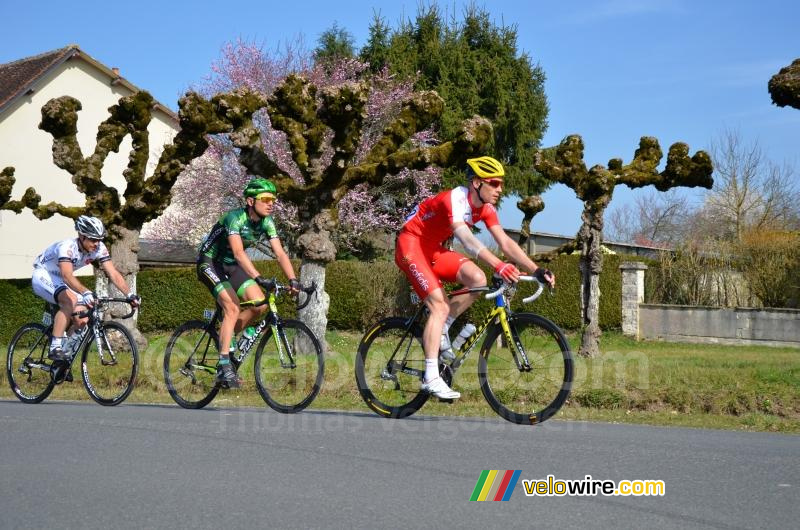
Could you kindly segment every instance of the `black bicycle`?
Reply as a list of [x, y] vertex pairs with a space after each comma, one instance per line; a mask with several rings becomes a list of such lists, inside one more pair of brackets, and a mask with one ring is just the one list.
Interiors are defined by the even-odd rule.
[[[103, 321], [103, 314], [109, 303], [131, 304], [127, 298], [99, 297], [92, 308], [75, 315], [90, 317], [88, 323], [67, 339], [62, 347], [69, 356], [67, 361], [52, 361], [47, 358], [52, 335], [52, 320], [59, 307], [48, 303], [45, 309], [44, 323], [29, 323], [22, 326], [14, 335], [9, 345], [7, 359], [7, 375], [11, 388], [16, 396], [25, 403], [39, 403], [48, 397], [56, 385], [73, 381], [72, 364], [81, 351], [81, 374], [84, 385], [90, 396], [101, 405], [113, 406], [123, 402], [133, 390], [138, 369], [138, 348], [128, 329], [117, 321]], [[122, 318], [131, 317], [136, 310], [131, 306], [131, 312]]]
[[[256, 332], [253, 337], [240, 340], [236, 354], [231, 356], [231, 361], [238, 372], [252, 349], [257, 342], [254, 365], [255, 382], [261, 396], [270, 407], [281, 413], [293, 413], [305, 409], [319, 393], [324, 375], [324, 355], [319, 341], [305, 324], [298, 320], [280, 318], [277, 311], [276, 296], [289, 290], [288, 286], [282, 285], [273, 279], [275, 286], [264, 300], [242, 302], [240, 306], [244, 308], [268, 304], [270, 311], [255, 328]], [[216, 366], [219, 360], [218, 330], [221, 312], [218, 306], [208, 320], [193, 320], [180, 325], [169, 339], [164, 358], [164, 376], [169, 393], [182, 408], [200, 409], [212, 401], [222, 387], [216, 381]], [[308, 304], [317, 286], [302, 287], [300, 292], [305, 294], [305, 300], [297, 306], [299, 310]]]
[[[495, 300], [495, 306], [486, 314], [473, 333], [455, 353], [457, 357], [450, 363], [439, 362], [440, 375], [450, 386], [457, 371], [481, 336], [486, 335], [478, 361], [478, 378], [484, 398], [495, 412], [508, 421], [520, 424], [534, 424], [543, 422], [555, 414], [567, 399], [571, 389], [574, 368], [569, 344], [559, 327], [551, 321], [533, 313], [516, 313], [511, 311], [510, 302], [517, 288], [494, 277], [493, 287], [467, 288], [449, 293], [448, 297], [478, 292], [486, 293], [485, 298]], [[425, 367], [425, 357], [422, 343], [423, 321], [428, 309], [417, 299], [419, 306], [413, 317], [392, 317], [382, 320], [367, 330], [359, 345], [355, 366], [357, 386], [366, 404], [379, 415], [391, 418], [407, 417], [421, 408], [430, 397], [421, 388]], [[537, 299], [544, 287], [540, 284], [538, 290], [522, 302], [527, 303]], [[537, 281], [533, 276], [520, 276], [521, 281]]]

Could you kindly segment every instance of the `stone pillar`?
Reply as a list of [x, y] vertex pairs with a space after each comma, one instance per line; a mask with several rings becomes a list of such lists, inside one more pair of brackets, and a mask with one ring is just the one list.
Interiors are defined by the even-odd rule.
[[619, 267], [622, 272], [622, 294], [621, 298], [622, 310], [622, 331], [625, 336], [633, 337], [638, 340], [639, 336], [639, 304], [644, 301], [644, 277], [647, 267], [644, 263], [638, 262], [623, 262]]

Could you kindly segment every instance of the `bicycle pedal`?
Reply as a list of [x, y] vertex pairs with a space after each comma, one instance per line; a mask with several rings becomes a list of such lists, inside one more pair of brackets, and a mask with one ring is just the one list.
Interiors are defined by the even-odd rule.
[[439, 402], [444, 403], [451, 404], [456, 400], [452, 399], [438, 398], [439, 400]]
[[73, 382], [73, 376], [71, 372], [71, 370], [69, 370], [66, 375], [64, 379], [67, 382]]

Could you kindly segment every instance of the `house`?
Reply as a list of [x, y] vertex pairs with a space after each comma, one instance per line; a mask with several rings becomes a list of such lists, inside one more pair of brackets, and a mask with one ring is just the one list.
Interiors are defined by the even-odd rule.
[[[53, 137], [38, 128], [41, 118], [41, 109], [50, 99], [68, 95], [80, 101], [83, 109], [78, 113], [78, 141], [85, 157], [94, 152], [98, 125], [108, 117], [108, 108], [117, 103], [120, 98], [134, 93], [140, 89], [121, 76], [118, 69], [106, 67], [75, 45], [70, 46], [0, 65], [0, 168], [14, 166], [16, 182], [12, 191], [11, 200], [19, 200], [27, 188], [33, 186], [41, 196], [43, 203], [55, 201], [68, 206], [82, 206], [85, 198], [72, 183], [70, 174], [54, 165], [52, 158]], [[40, 222], [26, 209], [20, 214], [0, 209], [0, 278], [30, 278], [33, 260], [46, 246], [59, 239], [75, 235], [71, 219], [56, 215]], [[179, 129], [178, 115], [163, 104], [156, 102], [149, 128], [150, 152], [148, 170], [152, 171], [165, 144], [170, 143]], [[132, 142], [128, 135], [123, 141], [117, 154], [112, 152], [106, 160], [102, 172], [103, 181], [122, 193], [125, 187], [123, 172], [127, 165]], [[88, 266], [79, 273], [92, 273]]]

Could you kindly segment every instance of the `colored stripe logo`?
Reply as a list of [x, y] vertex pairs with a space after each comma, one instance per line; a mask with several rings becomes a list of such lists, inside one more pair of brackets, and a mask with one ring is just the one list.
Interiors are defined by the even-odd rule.
[[483, 470], [470, 497], [470, 501], [508, 501], [510, 498], [519, 480], [521, 470]]

